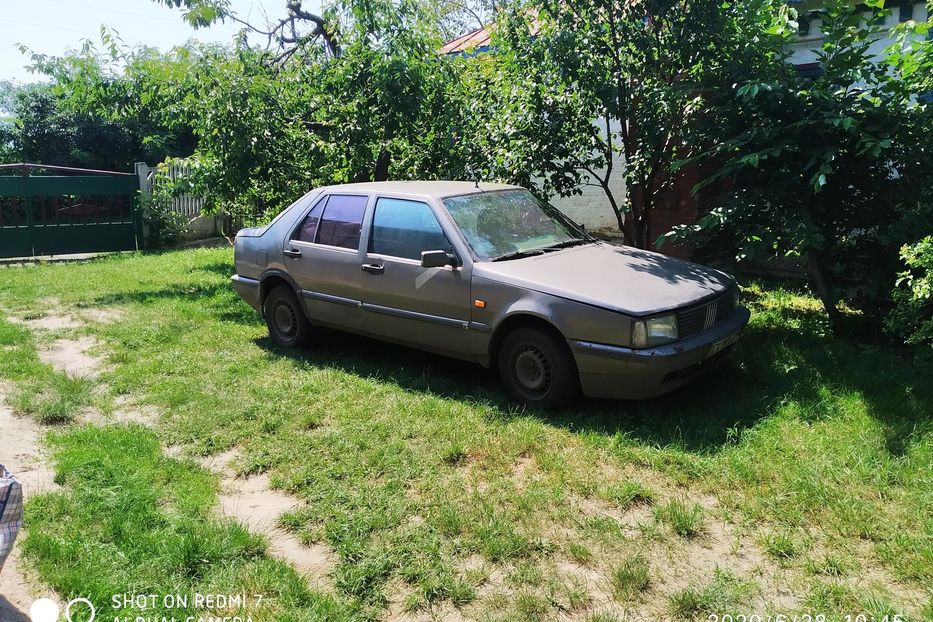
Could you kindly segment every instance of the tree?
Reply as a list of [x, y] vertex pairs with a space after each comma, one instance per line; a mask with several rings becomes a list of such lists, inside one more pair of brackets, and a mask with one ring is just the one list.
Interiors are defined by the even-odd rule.
[[[690, 155], [695, 146], [686, 140], [693, 123], [730, 90], [739, 77], [755, 72], [771, 73], [776, 54], [788, 31], [786, 8], [770, 1], [728, 2], [709, 0], [547, 0], [537, 5], [520, 5], [503, 15], [495, 29], [496, 60], [501, 70], [492, 97], [500, 99], [502, 114], [489, 124], [494, 153], [508, 152], [506, 165], [521, 163], [517, 177], [541, 179], [541, 192], [576, 193], [582, 183], [601, 187], [629, 244], [644, 248], [651, 244], [650, 215], [670, 182], [673, 163]], [[610, 182], [619, 155], [624, 161], [625, 190], [612, 187]], [[493, 170], [500, 162], [493, 156]]]
[[493, 20], [500, 7], [498, 0], [442, 0], [437, 3], [437, 15], [440, 28], [445, 40], [451, 40], [467, 33], [483, 28]]
[[13, 104], [13, 122], [7, 126], [8, 160], [13, 156], [18, 160], [56, 165], [85, 167], [103, 169], [128, 170], [137, 156], [138, 143], [135, 139], [130, 128], [125, 124], [70, 110], [49, 85], [34, 85], [18, 89]]
[[[158, 162], [169, 156], [178, 157], [192, 154], [196, 141], [187, 112], [194, 86], [194, 69], [205, 56], [224, 56], [222, 48], [193, 44], [175, 48], [164, 53], [150, 47], [127, 48], [115, 33], [103, 27], [101, 35], [104, 52], [87, 40], [78, 51], [59, 57], [36, 54], [25, 48], [20, 49], [31, 59], [31, 70], [52, 78], [49, 93], [57, 100], [57, 106], [75, 122], [81, 120], [89, 129], [96, 124], [102, 131], [118, 127], [125, 135], [119, 158], [114, 158], [123, 170], [137, 161]], [[88, 152], [105, 159], [113, 146], [104, 141], [96, 148], [92, 142], [87, 145]]]
[[[281, 58], [286, 58], [298, 50], [313, 46], [321, 46], [334, 56], [339, 55], [341, 32], [348, 16], [346, 3], [325, 4], [320, 11], [309, 10], [302, 0], [284, 0], [284, 16], [261, 23], [244, 20], [232, 9], [228, 0], [153, 0], [166, 6], [184, 9], [184, 19], [195, 28], [205, 27], [217, 21], [231, 21], [244, 26], [244, 36], [265, 39], [267, 50], [276, 49]], [[447, 40], [484, 26], [495, 13], [498, 7], [498, 0], [439, 0], [423, 5], [430, 8], [435, 25]], [[357, 8], [363, 7], [364, 3], [355, 3]]]
[[22, 87], [14, 81], [8, 80], [0, 80], [0, 119], [12, 113], [16, 92]]
[[15, 83], [8, 80], [0, 80], [0, 163], [7, 163], [21, 160], [16, 144], [16, 126], [12, 117], [15, 98], [15, 93], [21, 88]]
[[[262, 33], [272, 41], [266, 50], [241, 43], [229, 58], [200, 63], [189, 114], [199, 144], [190, 161], [194, 172], [191, 182], [207, 196], [211, 209], [224, 209], [249, 222], [265, 220], [312, 185], [395, 178], [447, 176], [451, 168], [452, 86], [456, 80], [454, 63], [437, 55], [441, 41], [432, 7], [420, 1], [356, 0], [330, 5], [321, 16], [307, 17], [298, 2], [287, 3], [287, 15], [268, 26], [245, 25], [245, 33]], [[213, 3], [215, 19], [233, 19], [222, 3]], [[187, 2], [187, 6], [204, 18], [205, 3]]]
[[16, 129], [14, 123], [4, 119], [0, 119], [0, 164], [11, 163], [21, 160], [19, 152], [16, 145]]
[[723, 166], [703, 184], [726, 178], [730, 182], [717, 207], [695, 225], [682, 226], [669, 237], [676, 239], [726, 230], [734, 237], [738, 258], [796, 256], [807, 264], [813, 285], [833, 325], [839, 324], [838, 302], [843, 283], [862, 282], [861, 288], [847, 297], [850, 301], [863, 299], [869, 312], [876, 315], [878, 305], [888, 298], [897, 264], [897, 251], [911, 231], [929, 231], [933, 223], [929, 192], [933, 164], [929, 147], [933, 138], [930, 110], [915, 99], [929, 85], [930, 42], [917, 37], [917, 25], [909, 25], [890, 51], [878, 58], [871, 44], [883, 35], [885, 11], [880, 1], [870, 2], [864, 11], [842, 0], [832, 0], [819, 10], [825, 39], [817, 53], [822, 73], [815, 78], [792, 73], [777, 81], [748, 79], [718, 111], [714, 131], [722, 138], [700, 157], [718, 159]]

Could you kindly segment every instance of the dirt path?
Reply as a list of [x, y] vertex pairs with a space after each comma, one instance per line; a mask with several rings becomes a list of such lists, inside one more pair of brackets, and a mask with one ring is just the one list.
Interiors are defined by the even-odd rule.
[[99, 372], [102, 361], [98, 357], [89, 355], [88, 352], [100, 344], [94, 338], [85, 336], [74, 339], [58, 339], [48, 346], [39, 350], [38, 354], [41, 360], [59, 371], [72, 376], [92, 378], [96, 378]]
[[201, 464], [221, 476], [221, 493], [219, 499], [219, 509], [222, 514], [234, 518], [252, 531], [265, 535], [269, 540], [269, 553], [292, 564], [299, 573], [303, 575], [312, 587], [322, 588], [327, 587], [329, 575], [336, 561], [336, 557], [328, 547], [318, 544], [304, 545], [295, 537], [278, 526], [279, 516], [301, 504], [299, 500], [272, 488], [268, 476], [264, 474], [244, 478], [237, 476], [233, 465], [239, 458], [239, 451], [234, 449], [203, 459]]
[[[43, 427], [28, 418], [15, 416], [6, 403], [9, 386], [0, 382], [0, 462], [15, 475], [22, 485], [24, 500], [37, 493], [55, 488], [54, 476], [39, 441], [44, 433]], [[13, 550], [0, 573], [0, 622], [29, 622], [28, 611], [35, 598], [42, 596], [54, 596], [49, 589], [44, 589], [24, 572], [20, 552], [21, 533]], [[39, 349], [40, 359], [62, 372], [77, 376], [96, 377], [102, 360], [87, 353], [98, 344], [92, 337], [79, 337], [74, 339], [58, 339], [48, 347]], [[83, 323], [71, 316], [47, 316], [25, 321], [10, 317], [11, 321], [24, 324], [34, 331], [54, 331], [78, 328]], [[92, 413], [89, 419], [100, 419]], [[120, 414], [115, 412], [114, 422]]]
[[[233, 464], [240, 457], [236, 449], [200, 462], [221, 477], [221, 493], [218, 500], [218, 513], [234, 518], [250, 530], [268, 537], [270, 554], [291, 563], [313, 587], [325, 587], [335, 561], [334, 555], [327, 547], [320, 545], [305, 546], [296, 538], [278, 526], [278, 519], [285, 512], [299, 504], [299, 500], [272, 489], [268, 476], [237, 477]], [[14, 416], [5, 403], [8, 386], [0, 384], [0, 460], [23, 483], [24, 498], [55, 486], [52, 472], [42, 454], [39, 441], [42, 434], [42, 427], [27, 418]], [[40, 359], [62, 373], [96, 379], [103, 366], [104, 358], [88, 353], [99, 350], [100, 343], [92, 337], [81, 336], [73, 338], [61, 338], [39, 349]], [[7, 561], [0, 577], [0, 622], [28, 622], [28, 609], [36, 597], [49, 594], [38, 594], [23, 572], [17, 546]], [[81, 416], [84, 421], [98, 425], [128, 421], [151, 425], [157, 420], [158, 413], [151, 407], [138, 408], [127, 398], [118, 398], [115, 411], [106, 418], [93, 408]], [[55, 331], [78, 328], [84, 325], [84, 319], [73, 316], [46, 316], [38, 319], [28, 320], [9, 319], [26, 325], [34, 331]], [[113, 315], [102, 311], [88, 321], [108, 321]]]

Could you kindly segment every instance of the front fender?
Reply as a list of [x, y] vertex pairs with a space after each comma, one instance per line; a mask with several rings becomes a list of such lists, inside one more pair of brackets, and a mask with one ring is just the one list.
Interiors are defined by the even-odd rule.
[[471, 320], [471, 349], [475, 358], [483, 364], [488, 365], [490, 361], [490, 348], [514, 320], [519, 317], [528, 317], [545, 321], [561, 333], [565, 339], [588, 341], [623, 346], [630, 345], [631, 318], [617, 312], [560, 297], [479, 277], [473, 280], [473, 299], [485, 304], [479, 309], [474, 302]]

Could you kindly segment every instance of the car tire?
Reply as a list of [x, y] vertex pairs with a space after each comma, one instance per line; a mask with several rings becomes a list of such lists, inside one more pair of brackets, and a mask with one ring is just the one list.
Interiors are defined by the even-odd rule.
[[279, 285], [272, 289], [264, 301], [263, 313], [271, 338], [279, 345], [285, 347], [305, 347], [310, 343], [312, 328], [296, 295], [290, 287], [283, 285]]
[[508, 333], [502, 341], [498, 354], [498, 370], [503, 384], [517, 398], [525, 403], [551, 409], [566, 407], [577, 399], [580, 393], [578, 372], [572, 355], [564, 339], [554, 331], [543, 330], [532, 326], [522, 326]]

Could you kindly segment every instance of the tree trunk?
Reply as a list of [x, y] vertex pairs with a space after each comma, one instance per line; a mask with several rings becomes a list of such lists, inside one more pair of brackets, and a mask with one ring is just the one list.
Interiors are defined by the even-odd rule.
[[387, 149], [383, 146], [380, 150], [379, 155], [376, 160], [373, 181], [387, 181], [389, 175], [390, 155]]
[[608, 185], [608, 180], [602, 187], [610, 203], [610, 205], [616, 218], [619, 229], [623, 236], [623, 241], [627, 244], [631, 244], [631, 240], [625, 227], [624, 211], [618, 204]]
[[634, 247], [642, 249], [647, 249], [649, 245], [647, 238], [648, 234], [647, 220], [649, 211], [648, 202], [650, 199], [650, 193], [645, 191], [643, 186], [639, 185], [631, 188], [629, 192], [629, 201], [631, 209], [631, 224], [630, 229], [631, 243]]
[[838, 329], [839, 325], [840, 314], [831, 294], [829, 286], [826, 280], [824, 263], [821, 254], [816, 251], [812, 250], [807, 253], [808, 268], [813, 284], [827, 314], [831, 328], [834, 332]]
[[628, 244], [630, 241], [625, 230], [624, 213], [622, 210], [615, 206], [613, 206], [613, 211], [617, 220], [618, 227], [623, 237], [623, 241]]
[[376, 159], [373, 178], [374, 181], [387, 181], [389, 177], [389, 172], [391, 157], [388, 147], [394, 135], [394, 125], [387, 119], [383, 127], [383, 134], [379, 154]]

